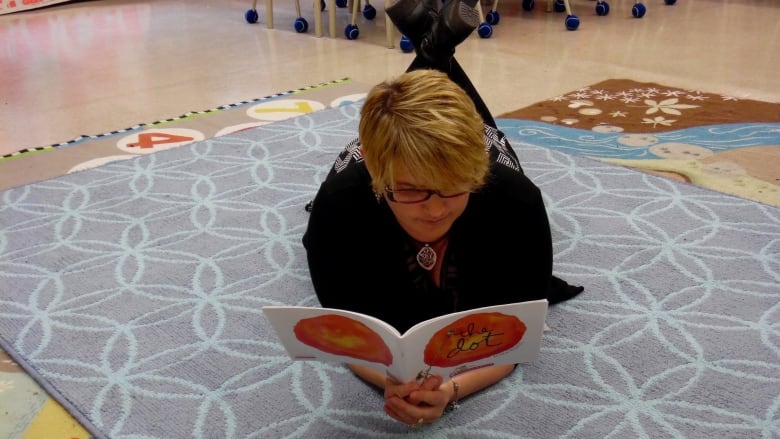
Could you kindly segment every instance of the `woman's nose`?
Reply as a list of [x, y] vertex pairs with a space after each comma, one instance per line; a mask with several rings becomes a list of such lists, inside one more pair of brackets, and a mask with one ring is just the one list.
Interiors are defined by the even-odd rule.
[[424, 208], [427, 213], [432, 217], [437, 218], [443, 216], [446, 211], [446, 200], [443, 199], [436, 194], [433, 194], [424, 204]]

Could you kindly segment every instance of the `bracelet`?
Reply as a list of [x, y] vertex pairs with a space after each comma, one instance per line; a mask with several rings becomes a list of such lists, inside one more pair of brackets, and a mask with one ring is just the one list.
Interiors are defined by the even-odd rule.
[[447, 413], [460, 408], [459, 399], [459, 392], [460, 386], [458, 382], [453, 379], [451, 381], [453, 385], [454, 396], [452, 401], [447, 405], [446, 409]]

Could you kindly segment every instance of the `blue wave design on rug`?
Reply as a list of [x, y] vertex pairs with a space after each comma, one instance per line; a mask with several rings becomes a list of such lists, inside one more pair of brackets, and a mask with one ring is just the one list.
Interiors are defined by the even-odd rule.
[[[557, 275], [587, 287], [581, 297], [550, 308], [539, 361], [519, 366], [510, 377], [486, 391], [463, 400], [462, 408], [417, 431], [396, 422], [383, 413], [383, 398], [337, 363], [291, 362], [260, 310], [263, 305], [317, 305], [300, 240], [308, 217], [302, 206], [312, 198], [337, 154], [356, 133], [359, 105], [348, 105], [38, 183], [0, 192], [0, 343], [98, 438], [341, 438], [382, 437], [489, 438], [594, 438], [617, 437], [682, 438], [772, 438], [780, 427], [780, 209], [534, 145], [509, 132], [526, 172], [542, 189], [552, 225]], [[510, 225], [495, 234], [514, 233]]]
[[[497, 125], [508, 135], [536, 145], [543, 146], [567, 153], [602, 158], [641, 159], [651, 158], [656, 159], [661, 157], [647, 150], [647, 146], [663, 143], [683, 143], [694, 144], [718, 152], [738, 148], [772, 145], [780, 145], [780, 123], [748, 123], [699, 126], [672, 131], [651, 134], [645, 133], [603, 133], [539, 122], [516, 119], [497, 119]], [[645, 139], [641, 146], [630, 146], [620, 140], [630, 135], [636, 139]]]

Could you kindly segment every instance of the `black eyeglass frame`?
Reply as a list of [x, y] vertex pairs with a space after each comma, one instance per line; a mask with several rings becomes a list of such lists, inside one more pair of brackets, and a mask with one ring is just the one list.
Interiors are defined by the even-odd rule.
[[[421, 203], [429, 200], [434, 194], [443, 199], [455, 198], [471, 192], [472, 191], [465, 191], [447, 195], [442, 194], [440, 190], [426, 189], [406, 189], [394, 190], [387, 186], [386, 185], [384, 191], [387, 199], [392, 202], [403, 204], [412, 204]], [[411, 192], [426, 193], [425, 197], [419, 200], [411, 201], [400, 201], [395, 198], [395, 194], [399, 192]]]

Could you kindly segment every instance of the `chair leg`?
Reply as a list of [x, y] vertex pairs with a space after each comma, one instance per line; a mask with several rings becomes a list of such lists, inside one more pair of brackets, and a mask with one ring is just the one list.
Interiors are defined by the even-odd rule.
[[[391, 49], [395, 48], [394, 47], [395, 33], [395, 26], [389, 16], [385, 12], [385, 21], [386, 31], [387, 47]], [[389, 7], [392, 0], [385, 0], [385, 8]]]
[[[569, 15], [573, 15], [569, 0], [562, 0], [564, 4], [566, 14]], [[548, 0], [547, 3], [547, 12], [553, 12], [554, 10], [554, 6], [556, 2], [556, 0]]]
[[567, 15], [573, 15], [572, 10], [570, 4], [570, 0], [563, 0], [565, 8], [565, 11]]
[[313, 0], [314, 8], [315, 30], [315, 34], [318, 38], [323, 36], [322, 21], [322, 13], [320, 5], [320, 0]]
[[360, 9], [361, 3], [359, 0], [353, 0], [352, 4], [351, 13], [351, 19], [350, 24], [355, 25], [356, 27], [356, 22], [358, 13]]
[[353, 0], [347, 4], [349, 5], [350, 13], [351, 16], [349, 22], [344, 31], [346, 38], [350, 40], [358, 38], [359, 30], [357, 24], [357, 16], [360, 10], [361, 6], [360, 0]]
[[[266, 17], [267, 29], [274, 29], [273, 16], [273, 0], [265, 0]], [[256, 10], [257, 0], [254, 0], [252, 9]]]
[[336, 25], [336, 8], [337, 10], [336, 0], [330, 0], [328, 7], [329, 9], [329, 30], [331, 38], [336, 38], [337, 34]]

